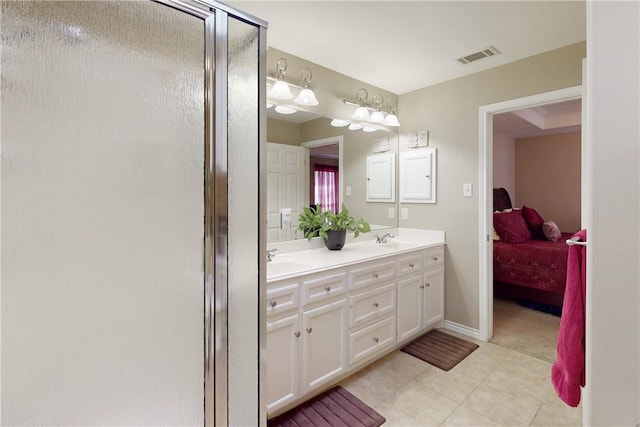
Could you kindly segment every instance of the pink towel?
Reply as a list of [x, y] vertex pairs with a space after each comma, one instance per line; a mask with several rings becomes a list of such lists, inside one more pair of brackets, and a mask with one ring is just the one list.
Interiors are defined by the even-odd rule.
[[[557, 356], [551, 372], [552, 383], [560, 399], [570, 406], [577, 407], [580, 401], [580, 386], [585, 386], [585, 312], [586, 278], [586, 247], [576, 245], [569, 248], [567, 264], [567, 279], [563, 303], [563, 307], [557, 345]], [[582, 230], [573, 235], [586, 243], [586, 231]]]

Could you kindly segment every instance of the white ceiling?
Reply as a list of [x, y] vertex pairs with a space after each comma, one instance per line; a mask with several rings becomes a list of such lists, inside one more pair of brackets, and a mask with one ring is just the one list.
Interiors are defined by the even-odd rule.
[[528, 108], [506, 113], [493, 115], [493, 123], [494, 133], [501, 133], [514, 139], [528, 137], [571, 132], [577, 132], [581, 130], [581, 99], [574, 100]]
[[[314, 1], [232, 1], [225, 1], [233, 7], [267, 21], [269, 25], [267, 36], [268, 45], [389, 91], [398, 95], [582, 41], [586, 39], [585, 1]], [[502, 54], [465, 65], [458, 63], [455, 59], [489, 47], [494, 45]]]

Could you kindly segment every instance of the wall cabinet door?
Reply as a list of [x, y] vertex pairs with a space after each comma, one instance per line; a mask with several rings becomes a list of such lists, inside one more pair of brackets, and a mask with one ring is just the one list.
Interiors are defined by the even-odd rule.
[[368, 156], [366, 160], [366, 202], [395, 202], [395, 153], [387, 153]]
[[397, 326], [398, 342], [403, 340], [420, 332], [423, 325], [422, 319], [423, 305], [423, 278], [421, 274], [397, 281], [397, 288], [398, 292], [397, 299]]
[[403, 152], [400, 155], [400, 203], [436, 203], [436, 153], [435, 149], [426, 149], [424, 150], [419, 150]]
[[343, 373], [346, 369], [346, 335], [348, 330], [347, 321], [347, 303], [345, 299], [303, 312], [303, 350], [304, 388], [303, 393], [318, 387]]
[[444, 274], [443, 269], [438, 268], [424, 273], [423, 278], [424, 285], [423, 300], [423, 327], [428, 327], [442, 321], [444, 312]]
[[267, 410], [270, 412], [297, 398], [299, 394], [300, 353], [302, 336], [300, 326], [300, 316], [296, 314], [273, 322], [267, 322], [267, 385], [266, 389], [267, 399]]

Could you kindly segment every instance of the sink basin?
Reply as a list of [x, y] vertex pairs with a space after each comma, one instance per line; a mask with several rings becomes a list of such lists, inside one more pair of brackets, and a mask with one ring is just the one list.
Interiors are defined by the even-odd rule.
[[389, 241], [386, 243], [374, 243], [375, 246], [381, 249], [385, 250], [408, 250], [416, 248], [417, 245], [410, 243], [403, 242], [397, 241]]
[[369, 241], [361, 243], [356, 244], [348, 245], [346, 247], [355, 251], [359, 251], [365, 253], [383, 253], [395, 251], [409, 250], [413, 249], [417, 247], [415, 244], [398, 241], [389, 240], [387, 243], [377, 243], [374, 241]]
[[279, 260], [278, 261], [276, 257], [273, 261], [267, 263], [267, 275], [268, 277], [294, 273], [311, 269], [311, 265], [285, 260]]

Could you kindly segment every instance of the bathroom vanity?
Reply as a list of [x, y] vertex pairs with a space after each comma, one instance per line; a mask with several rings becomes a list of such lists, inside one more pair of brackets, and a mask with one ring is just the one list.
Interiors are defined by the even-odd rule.
[[392, 230], [395, 236], [386, 243], [376, 243], [373, 235], [352, 240], [340, 251], [330, 251], [322, 247], [304, 249], [308, 242], [292, 242], [291, 248], [286, 248], [286, 241], [272, 246], [278, 248], [278, 253], [267, 265], [267, 408], [270, 417], [282, 412], [305, 400], [432, 328], [442, 324], [444, 311], [444, 232], [401, 228]]

